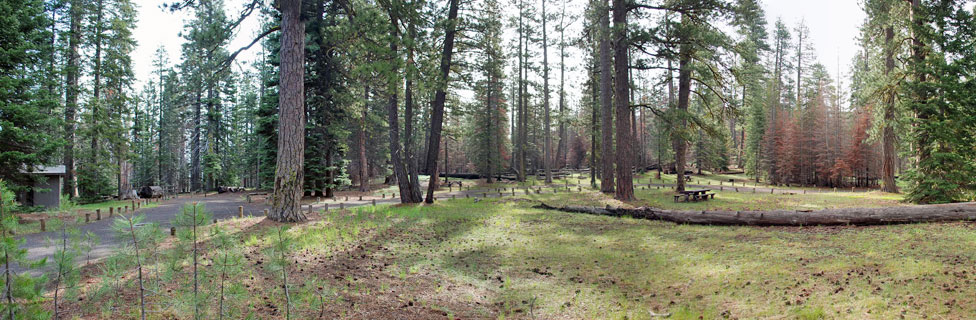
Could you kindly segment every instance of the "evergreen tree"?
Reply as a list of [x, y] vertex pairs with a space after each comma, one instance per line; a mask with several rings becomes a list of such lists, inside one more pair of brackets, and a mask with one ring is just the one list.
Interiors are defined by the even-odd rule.
[[43, 71], [46, 66], [37, 62], [45, 61], [42, 48], [49, 45], [49, 32], [46, 28], [48, 21], [44, 14], [44, 7], [41, 1], [26, 0], [22, 1], [6, 1], [0, 5], [0, 19], [4, 26], [0, 32], [0, 47], [3, 53], [0, 57], [0, 140], [4, 141], [0, 146], [0, 167], [6, 169], [0, 171], [0, 178], [11, 183], [10, 188], [23, 191], [30, 183], [32, 178], [24, 172], [32, 171], [35, 167], [49, 163], [62, 142], [46, 129], [58, 124], [50, 112], [58, 101], [42, 86], [45, 80]]

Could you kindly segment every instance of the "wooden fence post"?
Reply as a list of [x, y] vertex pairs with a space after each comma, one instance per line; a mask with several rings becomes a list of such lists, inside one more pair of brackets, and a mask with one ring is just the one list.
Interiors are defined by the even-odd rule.
[[243, 218], [243, 212], [244, 214], [243, 207], [244, 206], [239, 206], [238, 209], [239, 209], [238, 212], [238, 216], [239, 218]]

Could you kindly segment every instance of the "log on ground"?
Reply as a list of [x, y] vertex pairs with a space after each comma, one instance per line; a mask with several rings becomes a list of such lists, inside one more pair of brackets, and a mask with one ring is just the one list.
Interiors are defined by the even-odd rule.
[[718, 225], [779, 226], [795, 226], [878, 225], [935, 222], [964, 221], [976, 221], [976, 202], [875, 208], [844, 208], [809, 211], [776, 210], [766, 211], [705, 211], [667, 210], [643, 207], [632, 209], [623, 208], [575, 206], [555, 207], [542, 203], [534, 207], [545, 209], [576, 213], [582, 213], [620, 217], [625, 216], [643, 219], [668, 221], [683, 224]]

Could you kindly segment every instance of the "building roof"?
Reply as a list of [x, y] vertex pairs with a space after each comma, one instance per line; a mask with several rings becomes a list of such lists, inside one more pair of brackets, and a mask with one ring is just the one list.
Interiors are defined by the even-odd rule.
[[63, 165], [58, 165], [56, 166], [40, 166], [36, 167], [34, 171], [30, 172], [31, 174], [54, 175], [64, 175], [66, 172], [66, 167]]

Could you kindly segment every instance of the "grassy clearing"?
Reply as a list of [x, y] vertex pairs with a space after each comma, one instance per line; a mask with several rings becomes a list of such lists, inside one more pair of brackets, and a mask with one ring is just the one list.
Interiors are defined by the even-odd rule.
[[[856, 227], [767, 228], [691, 226], [652, 221], [563, 213], [530, 208], [535, 201], [463, 199], [422, 207], [381, 207], [328, 213], [286, 231], [296, 241], [291, 259], [293, 318], [313, 318], [324, 312], [326, 318], [440, 318], [651, 319], [653, 314], [670, 313], [672, 319], [752, 318], [847, 319], [936, 318], [966, 318], [975, 312], [976, 251], [967, 249], [976, 245], [974, 225], [962, 223]], [[273, 244], [277, 224], [250, 217], [225, 223], [244, 225], [233, 230], [247, 259], [245, 274], [239, 277], [248, 288], [232, 302], [234, 318], [281, 319], [283, 294], [274, 274], [260, 265], [263, 250]], [[172, 303], [187, 296], [186, 257], [174, 282], [149, 299], [162, 314], [184, 319], [192, 313], [185, 303]], [[113, 314], [129, 317], [137, 316], [132, 283], [115, 303], [87, 302], [83, 313], [95, 316]], [[201, 264], [208, 265], [212, 249]]]
[[674, 192], [667, 188], [647, 188], [639, 187], [634, 191], [638, 201], [624, 203], [613, 199], [613, 194], [603, 194], [595, 190], [584, 188], [579, 193], [575, 187], [569, 192], [562, 191], [555, 193], [530, 194], [522, 197], [547, 203], [551, 205], [561, 205], [612, 206], [633, 207], [644, 206], [663, 209], [676, 210], [814, 210], [833, 208], [870, 207], [883, 207], [908, 205], [902, 201], [903, 195], [877, 192], [839, 192], [783, 194], [753, 193], [751, 187], [741, 188], [736, 192], [729, 188], [724, 191], [714, 190], [715, 198], [707, 201], [693, 202], [674, 202]]

